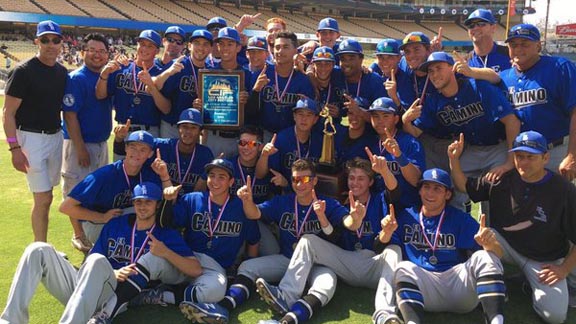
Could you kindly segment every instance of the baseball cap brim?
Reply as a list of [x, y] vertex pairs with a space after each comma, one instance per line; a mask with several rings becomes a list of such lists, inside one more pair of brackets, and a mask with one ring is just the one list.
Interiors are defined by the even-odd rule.
[[206, 173], [209, 173], [212, 169], [217, 168], [221, 169], [225, 171], [232, 177], [234, 177], [233, 170], [221, 165], [209, 164], [207, 164], [204, 169]]
[[543, 151], [536, 148], [525, 146], [519, 146], [509, 150], [508, 152], [514, 152], [521, 151], [530, 153], [535, 154], [543, 154], [547, 152], [545, 151]]
[[505, 43], [507, 43], [511, 40], [517, 38], [521, 38], [526, 39], [530, 41], [536, 42], [540, 42], [540, 39], [535, 39], [532, 37], [528, 35], [513, 35], [515, 36], [508, 37], [505, 41]]
[[146, 40], [152, 43], [157, 47], [161, 47], [161, 44], [157, 43], [156, 41], [151, 38], [145, 37], [138, 37], [137, 36], [136, 41], [145, 40]]

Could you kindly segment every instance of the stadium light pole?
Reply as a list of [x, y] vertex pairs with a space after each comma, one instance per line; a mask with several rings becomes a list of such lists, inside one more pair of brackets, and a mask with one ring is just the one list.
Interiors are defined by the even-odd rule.
[[543, 44], [544, 50], [546, 53], [547, 38], [548, 26], [549, 16], [550, 0], [547, 0], [547, 5], [545, 18], [545, 22], [544, 39]]

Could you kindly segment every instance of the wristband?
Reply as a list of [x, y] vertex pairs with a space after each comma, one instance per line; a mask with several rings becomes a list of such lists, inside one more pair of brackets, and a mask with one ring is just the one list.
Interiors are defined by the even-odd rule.
[[172, 181], [169, 179], [165, 179], [167, 180], [161, 180], [162, 182], [163, 183]]
[[400, 156], [396, 157], [395, 156], [395, 161], [397, 161], [400, 167], [404, 167], [408, 165], [410, 163], [408, 159], [407, 159], [403, 153]]
[[15, 143], [17, 143], [17, 138], [15, 137], [7, 137], [6, 140], [6, 142], [10, 144]]
[[322, 230], [324, 234], [328, 235], [332, 234], [333, 230], [333, 228], [331, 224], [327, 225], [329, 226], [323, 227], [322, 226]]
[[9, 151], [13, 151], [19, 149], [21, 149], [21, 146], [17, 145], [19, 146], [10, 147], [9, 150]]
[[104, 78], [100, 75], [99, 74], [99, 79], [101, 79], [105, 81], [109, 80], [107, 79], [109, 78]]

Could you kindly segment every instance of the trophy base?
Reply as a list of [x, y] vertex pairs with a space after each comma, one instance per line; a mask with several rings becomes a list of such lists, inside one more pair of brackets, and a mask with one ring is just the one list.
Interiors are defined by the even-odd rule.
[[341, 202], [346, 199], [346, 188], [345, 184], [346, 178], [344, 172], [337, 172], [334, 174], [321, 173], [317, 173], [318, 182], [315, 187], [316, 193], [330, 197], [335, 199]]
[[333, 174], [331, 175], [337, 174], [341, 172], [341, 168], [338, 167], [334, 164], [330, 163], [318, 162], [316, 165], [316, 169], [317, 173], [328, 174]]

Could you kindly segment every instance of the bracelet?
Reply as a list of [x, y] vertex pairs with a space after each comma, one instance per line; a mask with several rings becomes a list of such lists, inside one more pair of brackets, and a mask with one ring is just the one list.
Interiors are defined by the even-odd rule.
[[109, 78], [104, 78], [100, 75], [99, 74], [99, 79], [101, 79], [105, 81], [109, 80], [107, 79]]
[[404, 167], [408, 165], [410, 162], [405, 156], [403, 153], [400, 156], [396, 157], [395, 156], [395, 161], [397, 161], [400, 167]]
[[19, 145], [12, 147], [9, 148], [9, 151], [13, 151], [19, 149], [21, 149], [21, 146]]
[[163, 184], [165, 182], [169, 182], [172, 180], [168, 179], [166, 180], [161, 180]]
[[324, 234], [328, 235], [332, 234], [333, 230], [333, 227], [330, 223], [328, 226], [324, 227], [322, 227], [322, 230]]
[[11, 144], [16, 143], [17, 143], [17, 138], [15, 137], [7, 137], [6, 139], [7, 143]]

